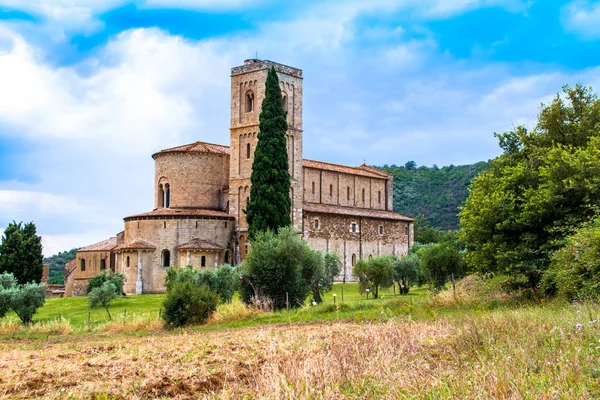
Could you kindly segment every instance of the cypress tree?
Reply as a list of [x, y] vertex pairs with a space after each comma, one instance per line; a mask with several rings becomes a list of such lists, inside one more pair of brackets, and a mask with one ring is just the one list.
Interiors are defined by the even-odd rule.
[[9, 272], [13, 274], [18, 283], [23, 284], [33, 282], [40, 283], [43, 271], [43, 262], [41, 237], [37, 235], [35, 224], [31, 222], [24, 225], [13, 221], [6, 229], [0, 243], [0, 273], [5, 272]]
[[272, 67], [267, 76], [265, 94], [259, 119], [259, 126], [258, 141], [252, 166], [250, 200], [246, 212], [249, 229], [249, 236], [252, 240], [258, 232], [270, 230], [276, 233], [279, 228], [291, 225], [290, 214], [291, 210], [290, 189], [291, 183], [290, 179], [286, 139], [285, 135], [288, 127], [286, 118], [287, 114], [283, 106], [281, 90], [275, 69]]

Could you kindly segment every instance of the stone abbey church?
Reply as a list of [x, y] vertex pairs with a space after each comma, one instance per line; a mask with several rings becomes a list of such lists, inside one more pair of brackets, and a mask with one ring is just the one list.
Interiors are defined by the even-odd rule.
[[152, 156], [155, 161], [155, 210], [124, 217], [125, 229], [114, 237], [79, 250], [75, 258], [67, 264], [66, 295], [85, 294], [87, 279], [98, 274], [103, 268], [123, 273], [127, 277], [125, 293], [156, 293], [165, 291], [164, 283], [167, 267], [182, 267], [189, 264], [199, 268], [215, 267], [223, 263], [239, 264], [249, 252], [247, 233], [248, 229], [244, 211], [249, 200], [251, 182], [250, 177], [259, 126], [259, 119], [268, 70], [274, 66], [279, 78], [288, 121], [287, 142], [291, 183], [292, 222], [313, 249], [338, 253], [343, 263], [340, 280], [352, 279], [352, 267], [357, 260], [383, 254], [405, 255], [413, 241], [413, 220], [392, 211], [392, 176], [368, 165], [352, 167], [305, 159], [302, 152], [303, 140], [302, 108], [303, 84], [302, 70], [265, 60], [250, 59], [231, 70], [231, 101], [230, 146], [198, 142], [159, 151]]

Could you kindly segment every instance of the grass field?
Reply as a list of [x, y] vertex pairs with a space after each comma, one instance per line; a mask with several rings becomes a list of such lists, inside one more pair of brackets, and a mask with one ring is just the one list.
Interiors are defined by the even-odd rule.
[[[266, 398], [281, 399], [348, 398], [429, 399], [433, 398], [582, 399], [600, 398], [600, 329], [596, 321], [600, 310], [599, 305], [524, 302], [494, 297], [475, 299], [463, 293], [445, 293], [435, 298], [418, 290], [406, 297], [386, 293], [381, 300], [367, 300], [357, 294], [355, 285], [344, 286], [344, 305], [332, 305], [332, 294], [326, 296], [327, 304], [305, 307], [289, 312], [265, 313], [253, 312], [238, 302], [221, 307], [208, 325], [168, 331], [163, 329], [155, 314], [162, 300], [157, 296], [133, 296], [122, 300], [127, 310], [151, 310], [150, 322], [141, 318], [86, 328], [87, 306], [72, 299], [50, 302], [37, 318], [51, 318], [56, 310], [71, 310], [73, 324], [84, 328], [45, 330], [0, 334], [0, 398], [90, 398], [94, 399], [197, 398]], [[337, 299], [341, 298], [341, 286], [336, 285]]]

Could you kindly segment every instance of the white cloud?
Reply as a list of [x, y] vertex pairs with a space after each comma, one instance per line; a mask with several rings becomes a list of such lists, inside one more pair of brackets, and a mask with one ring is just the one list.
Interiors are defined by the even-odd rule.
[[59, 215], [63, 215], [75, 212], [83, 212], [84, 210], [75, 198], [67, 196], [63, 196], [50, 193], [32, 191], [12, 190], [0, 190], [0, 218], [10, 218], [14, 216], [22, 214], [26, 209], [29, 213], [33, 210], [39, 213]]
[[596, 2], [592, 2], [585, 0], [576, 0], [567, 5], [562, 11], [563, 17], [563, 24], [567, 30], [588, 39], [595, 39], [600, 38], [600, 3]]

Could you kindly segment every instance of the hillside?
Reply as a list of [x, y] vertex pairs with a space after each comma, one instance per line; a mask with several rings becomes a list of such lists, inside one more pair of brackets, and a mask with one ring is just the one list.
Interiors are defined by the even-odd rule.
[[452, 165], [439, 168], [437, 166], [431, 167], [422, 166], [417, 168], [415, 162], [409, 162], [404, 166], [388, 166], [378, 167], [394, 176], [394, 211], [412, 217], [424, 214], [426, 223], [430, 226], [445, 229], [456, 229], [459, 221], [457, 214], [458, 208], [464, 201], [468, 194], [468, 187], [471, 181], [475, 176], [488, 167], [489, 162], [480, 162], [469, 165], [456, 166]]
[[48, 282], [51, 284], [64, 284], [64, 267], [66, 262], [74, 258], [76, 254], [77, 249], [73, 249], [69, 251], [60, 252], [57, 254], [47, 257], [43, 260], [45, 264], [50, 264], [49, 273], [49, 277]]

